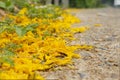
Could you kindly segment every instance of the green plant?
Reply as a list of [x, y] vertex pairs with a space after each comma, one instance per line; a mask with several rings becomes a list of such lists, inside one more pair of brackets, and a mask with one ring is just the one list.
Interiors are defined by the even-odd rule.
[[15, 8], [20, 9], [25, 7], [29, 7], [28, 8], [32, 5], [36, 5], [36, 6], [40, 4], [40, 0], [0, 0], [0, 8], [11, 12], [11, 11], [15, 11]]
[[85, 0], [86, 6], [87, 7], [89, 8], [96, 7], [98, 6], [96, 5], [98, 0]]
[[15, 49], [19, 47], [21, 47], [13, 43], [8, 43], [4, 48], [0, 48], [0, 65], [4, 63], [7, 63], [11, 65], [12, 66], [14, 66], [14, 61], [10, 58], [13, 57], [15, 55], [14, 50]]
[[26, 7], [30, 6], [30, 1], [28, 0], [9, 0], [13, 2], [16, 7], [20, 9]]
[[34, 31], [38, 25], [39, 24], [32, 24], [28, 25], [26, 27], [16, 26], [14, 27], [15, 31], [19, 36], [23, 36], [29, 31]]
[[71, 0], [70, 1], [70, 7], [83, 8], [88, 8], [101, 7], [101, 0], [73, 0], [75, 1]]
[[4, 1], [0, 1], [0, 8], [1, 8], [8, 11], [12, 11], [14, 9], [14, 5], [12, 1], [8, 0]]
[[51, 5], [47, 5], [43, 6], [40, 6], [40, 8], [36, 8], [34, 7], [28, 8], [27, 16], [29, 16], [31, 18], [39, 17], [40, 18], [47, 18], [51, 19], [59, 17], [62, 13], [62, 12], [59, 7]]
[[11, 33], [16, 32], [18, 36], [23, 36], [29, 31], [34, 31], [38, 25], [37, 23], [35, 24], [30, 24], [24, 27], [17, 25], [18, 24], [10, 25], [12, 24], [12, 20], [8, 18], [4, 19], [6, 20], [0, 22], [0, 33], [4, 32], [5, 31], [6, 31]]
[[5, 3], [1, 1], [0, 2], [0, 8], [5, 8]]
[[76, 0], [76, 6], [77, 8], [81, 7], [82, 8], [86, 7], [86, 5], [85, 0]]
[[40, 3], [43, 5], [45, 5], [47, 0], [40, 0]]
[[0, 33], [4, 32], [6, 30], [10, 31], [14, 29], [11, 27], [12, 20], [9, 18], [5, 18], [5, 20], [4, 21], [0, 21]]

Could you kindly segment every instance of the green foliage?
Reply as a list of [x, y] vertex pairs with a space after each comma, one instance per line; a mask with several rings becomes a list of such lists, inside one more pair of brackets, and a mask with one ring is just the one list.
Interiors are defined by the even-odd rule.
[[8, 11], [12, 11], [14, 7], [14, 4], [10, 1], [8, 0], [4, 3], [6, 3], [6, 8]]
[[26, 7], [30, 7], [32, 5], [39, 5], [40, 4], [40, 0], [0, 0], [0, 8], [11, 12], [14, 12], [15, 8], [15, 7], [19, 9]]
[[7, 63], [11, 65], [12, 67], [14, 65], [14, 61], [10, 58], [15, 55], [14, 52], [13, 52], [16, 47], [16, 45], [14, 44], [9, 44], [4, 47], [5, 48], [0, 48], [0, 65], [3, 63]]
[[34, 31], [38, 25], [39, 24], [32, 24], [28, 25], [26, 27], [16, 26], [15, 27], [15, 31], [19, 36], [23, 36], [29, 31]]
[[14, 5], [18, 7], [20, 9], [26, 7], [30, 7], [32, 5], [39, 5], [40, 4], [40, 0], [9, 0], [14, 3]]
[[16, 32], [19, 36], [23, 36], [29, 31], [34, 31], [38, 25], [37, 23], [35, 24], [30, 24], [26, 26], [23, 27], [21, 26], [13, 24], [15, 25], [10, 25], [12, 24], [12, 20], [8, 18], [6, 19], [2, 22], [0, 22], [0, 33], [4, 32], [5, 31], [12, 33], [10, 32]]
[[7, 63], [11, 65], [12, 66], [14, 66], [14, 61], [7, 56], [3, 57], [0, 57], [0, 64], [5, 63]]
[[88, 8], [101, 7], [102, 6], [101, 1], [102, 0], [70, 0], [70, 7], [83, 8]]
[[72, 7], [76, 7], [76, 4], [74, 0], [70, 0], [69, 2], [69, 6]]
[[47, 0], [39, 0], [42, 5], [46, 5], [45, 4]]
[[5, 9], [6, 7], [5, 3], [1, 1], [0, 2], [0, 8], [1, 8]]
[[[51, 5], [47, 5], [45, 6], [41, 6], [37, 8], [35, 6], [31, 6], [31, 8], [28, 8], [28, 10], [25, 15], [29, 17], [29, 18], [33, 18], [38, 17], [42, 19], [55, 19], [61, 16], [62, 12], [62, 10], [60, 10], [60, 8], [56, 6]], [[8, 18], [6, 18], [2, 21], [0, 21], [0, 33], [4, 32], [5, 31], [9, 32], [7, 33], [12, 33], [17, 32], [15, 33], [19, 36], [24, 36], [28, 31], [32, 31], [34, 34], [36, 27], [39, 25], [37, 23], [31, 24], [29, 24], [25, 26], [21, 26], [18, 24], [14, 23], [12, 19]], [[49, 24], [49, 23], [45, 21], [40, 24], [50, 25]], [[46, 34], [45, 32], [45, 36], [49, 36]]]
[[93, 7], [97, 7], [97, 4], [98, 0], [85, 0], [86, 6], [87, 7], [92, 8]]
[[9, 1], [13, 2], [16, 7], [20, 9], [24, 7], [28, 7], [30, 5], [29, 0], [11, 0]]
[[10, 43], [6, 44], [6, 46], [4, 48], [0, 48], [0, 65], [3, 63], [7, 63], [11, 65], [12, 66], [14, 66], [14, 61], [10, 58], [14, 56], [15, 56], [15, 51], [13, 51], [17, 48], [20, 48], [21, 46], [13, 43]]
[[85, 7], [86, 7], [86, 5], [85, 0], [76, 0], [75, 3], [76, 3], [76, 7], [79, 7], [77, 8], [82, 7], [80, 8]]
[[12, 21], [10, 18], [6, 18], [4, 21], [0, 21], [0, 33], [5, 32], [3, 31], [7, 31], [6, 30], [11, 32], [13, 29], [11, 26], [10, 28]]
[[5, 63], [3, 62], [9, 63], [12, 67], [14, 64], [14, 63], [12, 59], [10, 58], [15, 55], [14, 54], [13, 52], [6, 49], [2, 51], [4, 51], [5, 52], [0, 55], [3, 57], [0, 57], [1, 61], [0, 59], [0, 63]]
[[52, 36], [52, 33], [49, 31], [45, 31], [43, 34], [42, 40], [43, 38], [43, 40], [48, 36]]
[[28, 8], [27, 16], [29, 16], [31, 18], [39, 17], [40, 18], [46, 18], [44, 19], [48, 18], [51, 19], [59, 17], [62, 13], [62, 11], [61, 10], [57, 11], [56, 9], [61, 9], [59, 7], [51, 5], [47, 5], [45, 6], [41, 6], [37, 8], [35, 7]]
[[12, 11], [14, 7], [13, 1], [12, 3], [10, 0], [6, 0], [4, 1], [0, 1], [0, 8], [1, 8], [8, 11]]

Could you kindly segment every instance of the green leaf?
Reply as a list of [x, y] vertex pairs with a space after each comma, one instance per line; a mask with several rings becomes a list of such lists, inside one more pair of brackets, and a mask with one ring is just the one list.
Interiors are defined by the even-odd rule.
[[25, 29], [24, 29], [21, 27], [15, 27], [15, 29], [16, 33], [20, 36], [22, 36], [26, 33]]
[[14, 53], [8, 50], [5, 50], [4, 55], [8, 57], [10, 56], [14, 56]]
[[47, 31], [46, 30], [43, 34], [42, 40], [43, 38], [43, 40], [48, 36], [52, 36], [51, 32]]
[[16, 33], [20, 36], [22, 36], [22, 28], [16, 27], [15, 28]]
[[14, 5], [12, 1], [9, 0], [5, 2], [5, 3], [7, 10], [13, 9], [14, 7]]
[[6, 50], [10, 50], [10, 48], [14, 50], [14, 49], [19, 48], [22, 46], [11, 42], [9, 44], [8, 42], [8, 46], [7, 44], [5, 48]]
[[26, 27], [24, 28], [28, 31], [32, 31], [39, 25], [37, 24], [31, 24]]
[[0, 26], [0, 33], [4, 32], [5, 30], [6, 29], [2, 26]]
[[0, 2], [0, 8], [1, 8], [5, 9], [6, 7], [5, 3], [1, 1]]
[[23, 36], [29, 31], [34, 31], [35, 29], [38, 25], [39, 24], [30, 24], [25, 27], [15, 26], [15, 30], [16, 32], [19, 36]]
[[5, 4], [7, 7], [12, 5], [12, 2], [10, 1], [6, 1]]
[[14, 65], [14, 61], [10, 58], [15, 55], [13, 52], [6, 49], [3, 49], [4, 53], [0, 54], [0, 64], [3, 63], [7, 63], [11, 65], [12, 67]]
[[3, 57], [5, 58], [2, 58], [3, 62], [5, 62], [11, 65], [12, 66], [14, 66], [14, 61], [11, 59], [7, 57]]

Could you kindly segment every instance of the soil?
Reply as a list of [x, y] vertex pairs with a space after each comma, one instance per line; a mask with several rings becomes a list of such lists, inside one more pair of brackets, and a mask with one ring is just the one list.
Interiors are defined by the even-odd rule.
[[[42, 75], [48, 80], [120, 80], [120, 58], [120, 18], [120, 8], [113, 8], [109, 7], [111, 8], [106, 8], [90, 9], [86, 9], [72, 10], [71, 13], [80, 19], [81, 19], [81, 23], [77, 24], [74, 24], [73, 27], [88, 26], [91, 28], [87, 31], [83, 33], [74, 34], [77, 39], [76, 41], [71, 42], [71, 45], [78, 44], [86, 44], [91, 45], [95, 47], [95, 49], [90, 51], [80, 50], [76, 51], [81, 55], [82, 58], [75, 60], [74, 61], [74, 65], [68, 65], [69, 68], [63, 67], [58, 67], [53, 71], [41, 72]], [[96, 28], [95, 24], [101, 24], [101, 26], [97, 27]]]

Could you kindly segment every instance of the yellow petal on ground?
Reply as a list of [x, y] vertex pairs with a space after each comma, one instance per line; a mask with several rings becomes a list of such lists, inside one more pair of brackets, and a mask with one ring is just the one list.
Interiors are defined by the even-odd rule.
[[101, 24], [94, 24], [95, 27], [101, 27], [103, 25]]
[[79, 32], [81, 33], [87, 31], [89, 28], [85, 26], [80, 26], [82, 27], [72, 28], [72, 32], [76, 33]]

